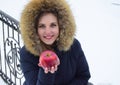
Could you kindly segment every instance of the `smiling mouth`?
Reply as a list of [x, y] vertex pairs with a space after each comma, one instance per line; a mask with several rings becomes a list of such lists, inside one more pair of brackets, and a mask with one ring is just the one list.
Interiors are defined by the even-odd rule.
[[51, 36], [44, 36], [45, 39], [49, 39], [49, 40], [53, 38], [54, 35], [49, 35]]

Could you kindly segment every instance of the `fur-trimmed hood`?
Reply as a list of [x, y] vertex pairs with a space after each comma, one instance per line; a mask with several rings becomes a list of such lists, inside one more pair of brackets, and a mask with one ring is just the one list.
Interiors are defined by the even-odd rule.
[[66, 51], [70, 48], [72, 44], [74, 39], [75, 31], [76, 27], [73, 15], [72, 14], [71, 10], [69, 6], [65, 0], [31, 0], [25, 7], [21, 15], [20, 23], [21, 33], [26, 49], [35, 55], [39, 55], [41, 53], [42, 49], [41, 41], [39, 39], [38, 35], [36, 34], [36, 30], [34, 24], [35, 26], [35, 19], [41, 11], [42, 10], [56, 10], [58, 13], [59, 17], [59, 21], [60, 33], [58, 42], [57, 46], [59, 50]]

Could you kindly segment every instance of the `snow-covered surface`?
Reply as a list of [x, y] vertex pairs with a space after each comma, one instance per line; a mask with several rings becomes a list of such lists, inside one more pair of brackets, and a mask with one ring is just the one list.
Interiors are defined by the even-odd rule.
[[[94, 83], [94, 85], [120, 85], [119, 79], [120, 75], [120, 52], [119, 54], [120, 48], [120, 37], [119, 39], [120, 33], [120, 0], [67, 0], [71, 6], [73, 13], [74, 14], [77, 26], [76, 38], [81, 42], [82, 46], [89, 64], [91, 73], [91, 77], [90, 82]], [[0, 10], [1, 10], [13, 17], [19, 21], [21, 12], [24, 6], [29, 0], [1, 0], [0, 3]], [[0, 81], [1, 85], [5, 85], [2, 81], [0, 78]]]
[[7, 85], [2, 79], [0, 76], [0, 85]]

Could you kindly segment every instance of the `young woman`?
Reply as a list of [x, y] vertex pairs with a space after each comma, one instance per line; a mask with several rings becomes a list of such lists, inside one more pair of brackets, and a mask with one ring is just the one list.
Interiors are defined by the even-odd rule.
[[[25, 80], [24, 85], [87, 85], [90, 75], [88, 64], [83, 51], [81, 47], [80, 43], [75, 37], [74, 39], [75, 31], [75, 21], [69, 6], [65, 0], [31, 0], [26, 6], [22, 13], [21, 18], [20, 24], [22, 37], [24, 42], [24, 46], [22, 48], [20, 52], [20, 56], [21, 68], [24, 74]], [[57, 55], [59, 59], [59, 61], [57, 65], [51, 67], [50, 69], [46, 68], [42, 68], [41, 66], [38, 66], [39, 60], [39, 55], [46, 50], [50, 50], [54, 51]]]

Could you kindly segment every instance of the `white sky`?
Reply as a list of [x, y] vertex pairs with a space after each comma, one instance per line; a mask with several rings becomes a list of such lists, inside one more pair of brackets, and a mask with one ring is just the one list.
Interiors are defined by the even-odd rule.
[[[72, 11], [73, 9], [73, 14], [74, 14], [77, 26], [76, 38], [81, 42], [82, 46], [89, 64], [91, 73], [91, 77], [90, 82], [93, 82], [94, 84], [95, 85], [120, 85], [120, 62], [120, 38], [119, 39], [120, 33], [120, 5], [115, 5], [111, 3], [115, 3], [120, 4], [120, 0], [67, 0], [71, 6]], [[29, 0], [0, 0], [0, 10], [4, 11], [4, 12], [13, 17], [19, 21], [20, 17], [20, 14], [24, 6]]]

